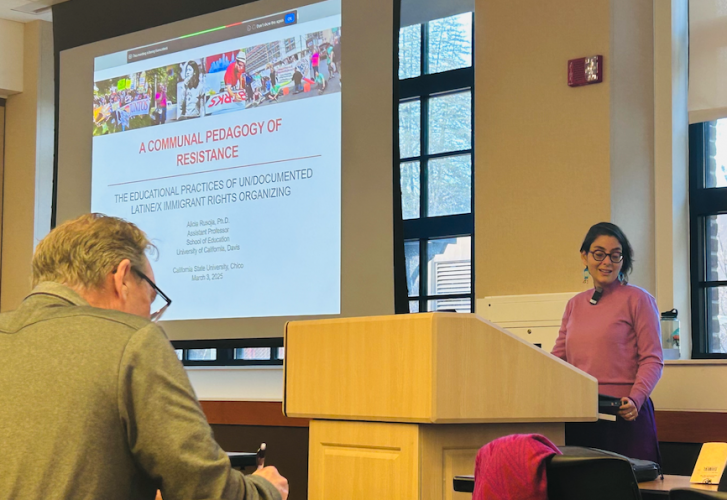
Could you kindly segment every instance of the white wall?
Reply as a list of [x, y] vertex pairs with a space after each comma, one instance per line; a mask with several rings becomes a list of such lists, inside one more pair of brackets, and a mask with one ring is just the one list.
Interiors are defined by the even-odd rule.
[[6, 97], [23, 91], [23, 68], [24, 46], [24, 25], [21, 23], [0, 19], [0, 97]]
[[687, 0], [655, 0], [654, 5], [654, 117], [655, 211], [655, 245], [656, 297], [660, 312], [675, 308], [679, 309], [682, 357], [688, 356], [691, 351], [691, 328], [689, 258], [688, 183], [688, 116], [687, 111], [688, 73], [688, 49]]
[[727, 360], [690, 360], [688, 361], [668, 361], [665, 366], [662, 378], [651, 395], [656, 410], [723, 412], [727, 411], [727, 370]]
[[203, 400], [242, 401], [282, 401], [283, 393], [283, 367], [230, 367], [206, 368], [188, 367], [186, 370], [198, 399]]
[[0, 286], [0, 311], [15, 309], [30, 290], [30, 265], [36, 241], [50, 230], [53, 167], [54, 113], [54, 84], [52, 24], [44, 21], [35, 21], [26, 24], [12, 23], [21, 26], [24, 48], [23, 59], [20, 65], [25, 83], [22, 92], [9, 96], [6, 105], [6, 114], [2, 256], [2, 282]]

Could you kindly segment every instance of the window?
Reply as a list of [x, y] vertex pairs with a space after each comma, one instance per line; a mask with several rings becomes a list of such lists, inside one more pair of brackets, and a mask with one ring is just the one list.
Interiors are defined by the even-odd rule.
[[727, 358], [727, 118], [715, 121], [690, 125], [690, 199], [691, 269], [693, 358]]
[[400, 178], [407, 293], [410, 312], [439, 311], [472, 312], [474, 308], [473, 268], [472, 259], [474, 239], [473, 173], [474, 157], [473, 145], [474, 71], [472, 64], [473, 48], [473, 17], [471, 12], [400, 29], [399, 41], [399, 68], [400, 90], [399, 119], [399, 161], [397, 166]]
[[282, 365], [284, 358], [283, 338], [261, 338], [255, 339], [203, 340], [172, 341], [176, 354], [185, 366], [239, 366], [262, 365]]

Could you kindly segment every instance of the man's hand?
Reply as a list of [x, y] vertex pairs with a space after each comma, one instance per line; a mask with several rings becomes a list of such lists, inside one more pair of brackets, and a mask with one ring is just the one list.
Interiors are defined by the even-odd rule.
[[241, 101], [241, 99], [237, 93], [235, 93], [230, 85], [226, 85], [226, 90], [229, 96], [233, 101], [233, 102], [237, 102]]
[[253, 474], [262, 476], [270, 482], [280, 493], [283, 500], [286, 500], [288, 496], [289, 488], [287, 479], [280, 475], [276, 467], [272, 466], [258, 468]]

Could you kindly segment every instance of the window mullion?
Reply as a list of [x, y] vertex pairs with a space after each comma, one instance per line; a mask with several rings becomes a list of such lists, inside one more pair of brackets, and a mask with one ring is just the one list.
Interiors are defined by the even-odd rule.
[[[471, 287], [470, 291], [471, 313], [475, 313], [475, 244], [474, 225], [475, 203], [475, 153], [474, 149], [475, 141], [475, 126], [476, 122], [475, 117], [475, 84], [473, 75], [472, 82], [472, 86], [470, 87], [471, 97], [471, 142], [470, 162], [471, 168], [470, 172], [471, 194], [471, 202], [470, 209], [472, 216], [471, 249], [471, 264], [470, 268], [471, 276]], [[475, 13], [472, 14], [471, 37], [471, 47], [472, 51], [471, 55], [473, 63], [472, 68], [474, 76], [474, 70], [475, 50], [476, 46], [475, 41]]]
[[420, 46], [421, 53], [421, 75], [426, 75], [429, 73], [428, 60], [428, 37], [428, 23], [421, 23], [421, 48]]
[[691, 236], [690, 249], [691, 257], [690, 268], [692, 323], [692, 357], [696, 357], [698, 354], [707, 352], [705, 344], [706, 336], [706, 302], [703, 298], [707, 295], [699, 286], [700, 276], [706, 277], [706, 273], [702, 274], [705, 269], [705, 232], [703, 226], [695, 212], [694, 207], [698, 191], [704, 187], [704, 140], [702, 123], [689, 126], [689, 180], [690, 230]]
[[429, 213], [428, 164], [428, 157], [429, 127], [428, 123], [429, 107], [429, 99], [425, 96], [421, 96], [420, 119], [421, 140], [420, 147], [420, 218], [427, 218]]
[[423, 312], [427, 311], [427, 306], [426, 295], [427, 297], [426, 285], [428, 278], [428, 266], [427, 245], [427, 241], [424, 237], [419, 240], [420, 267], [419, 269], [420, 273], [419, 286], [419, 311]]
[[469, 88], [473, 85], [474, 79], [474, 72], [473, 68], [461, 68], [449, 71], [400, 80], [400, 95], [401, 99], [410, 99], [423, 94], [443, 94], [460, 92]]

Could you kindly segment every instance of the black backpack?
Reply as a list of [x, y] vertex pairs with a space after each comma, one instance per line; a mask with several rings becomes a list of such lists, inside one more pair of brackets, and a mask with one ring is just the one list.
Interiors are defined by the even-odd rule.
[[637, 482], [642, 482], [651, 481], [663, 474], [660, 467], [657, 463], [650, 461], [626, 457], [614, 452], [593, 448], [574, 446], [564, 446], [559, 448], [564, 456], [583, 457], [597, 457], [610, 456], [626, 460], [630, 462], [636, 478]]

